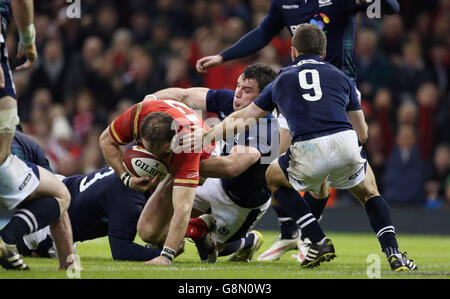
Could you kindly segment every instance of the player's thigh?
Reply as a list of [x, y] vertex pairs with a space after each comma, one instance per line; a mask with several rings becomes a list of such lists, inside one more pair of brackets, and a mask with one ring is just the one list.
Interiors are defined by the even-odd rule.
[[149, 199], [144, 207], [137, 224], [137, 229], [140, 236], [144, 241], [158, 239], [162, 238], [168, 231], [169, 224], [173, 214], [172, 196], [173, 184], [173, 179], [171, 176], [167, 176], [158, 186]]
[[39, 172], [40, 180], [39, 185], [30, 195], [25, 201], [27, 201], [42, 197], [46, 197], [49, 196], [54, 198], [58, 201], [61, 215], [69, 208], [71, 198], [70, 193], [64, 183], [62, 183], [58, 177], [49, 171], [37, 165]]
[[366, 170], [366, 175], [363, 181], [358, 184], [358, 185], [350, 189], [349, 188], [349, 192], [353, 194], [363, 205], [371, 198], [380, 195], [376, 182], [376, 179], [372, 169], [371, 168], [368, 162], [367, 161]]
[[267, 185], [271, 193], [275, 192], [278, 188], [283, 187], [293, 188], [289, 181], [287, 177], [288, 176], [287, 169], [288, 166], [284, 165], [286, 163], [282, 163], [281, 156], [273, 161], [272, 161], [266, 171], [265, 177]]

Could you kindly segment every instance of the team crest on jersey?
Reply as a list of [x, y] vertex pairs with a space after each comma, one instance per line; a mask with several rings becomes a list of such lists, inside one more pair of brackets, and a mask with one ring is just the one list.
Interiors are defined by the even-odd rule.
[[332, 5], [332, 1], [330, 0], [318, 0], [319, 7], [322, 7]]
[[325, 26], [330, 23], [331, 20], [330, 19], [327, 15], [323, 13], [318, 13], [320, 14], [315, 14], [309, 23], [318, 26], [326, 35], [327, 31], [326, 29], [325, 31]]

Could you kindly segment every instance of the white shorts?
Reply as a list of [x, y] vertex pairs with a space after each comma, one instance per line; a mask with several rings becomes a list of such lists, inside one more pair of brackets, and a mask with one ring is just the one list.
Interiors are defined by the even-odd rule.
[[221, 179], [217, 178], [208, 178], [202, 186], [197, 187], [197, 190], [193, 208], [204, 213], [211, 209], [211, 214], [216, 221], [217, 227], [216, 235], [215, 235], [217, 243], [224, 244], [237, 240], [245, 236], [246, 233], [251, 230], [254, 226], [261, 218], [270, 206], [270, 199], [264, 204], [259, 207], [253, 209], [240, 207], [231, 200], [225, 192], [222, 186]]
[[361, 155], [361, 146], [359, 146], [356, 132], [353, 130], [347, 130], [341, 132], [309, 140], [297, 142], [290, 147], [288, 151], [279, 158], [279, 165], [288, 176], [289, 181], [294, 188], [299, 191], [310, 191], [319, 192], [322, 185], [326, 179], [329, 185], [336, 189], [349, 189], [359, 184], [365, 177], [365, 166], [366, 160]]
[[31, 163], [25, 162], [14, 155], [9, 155], [5, 162], [0, 167], [0, 206], [12, 210], [30, 195], [39, 185], [39, 171], [36, 165]]

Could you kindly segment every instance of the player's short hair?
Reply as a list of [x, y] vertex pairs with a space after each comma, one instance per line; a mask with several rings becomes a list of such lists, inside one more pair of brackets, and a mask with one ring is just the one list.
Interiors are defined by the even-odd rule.
[[153, 145], [157, 146], [167, 142], [171, 142], [172, 139], [176, 133], [174, 128], [172, 125], [174, 120], [173, 117], [166, 113], [162, 112], [153, 112], [145, 116], [141, 124], [140, 129], [140, 137], [148, 142]]
[[260, 63], [256, 63], [246, 67], [242, 73], [243, 78], [246, 79], [253, 79], [257, 81], [260, 91], [267, 85], [274, 80], [277, 75], [277, 74], [270, 66]]
[[327, 40], [325, 35], [321, 29], [317, 25], [309, 24], [305, 23], [298, 26], [295, 31], [292, 40], [292, 46], [301, 54], [312, 54], [321, 56], [325, 54], [327, 45]]

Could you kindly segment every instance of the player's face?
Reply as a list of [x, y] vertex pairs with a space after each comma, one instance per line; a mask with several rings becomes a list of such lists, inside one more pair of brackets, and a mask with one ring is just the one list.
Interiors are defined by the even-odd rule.
[[240, 110], [248, 106], [258, 95], [260, 91], [257, 81], [254, 79], [245, 79], [242, 74], [237, 81], [237, 85], [233, 102], [233, 108], [235, 111]]
[[171, 152], [171, 144], [170, 142], [166, 142], [162, 144], [154, 145], [153, 145], [149, 142], [145, 140], [142, 140], [142, 143], [144, 147], [144, 149], [150, 152], [154, 155], [156, 159], [161, 159], [163, 158]]

